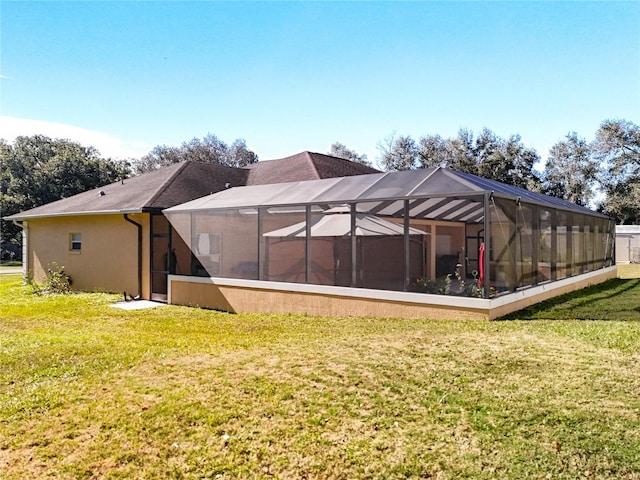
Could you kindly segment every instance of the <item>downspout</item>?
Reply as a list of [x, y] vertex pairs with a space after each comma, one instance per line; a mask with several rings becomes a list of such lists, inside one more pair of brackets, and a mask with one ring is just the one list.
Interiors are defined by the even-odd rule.
[[124, 219], [128, 222], [132, 224], [137, 227], [138, 235], [138, 276], [138, 297], [141, 298], [142, 294], [142, 257], [143, 259], [142, 250], [142, 242], [143, 236], [142, 229], [142, 225], [129, 218], [127, 213], [124, 214]]

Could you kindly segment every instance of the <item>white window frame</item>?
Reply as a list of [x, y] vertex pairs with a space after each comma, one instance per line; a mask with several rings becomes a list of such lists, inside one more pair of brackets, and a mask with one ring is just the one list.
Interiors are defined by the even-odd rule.
[[82, 250], [82, 234], [77, 232], [74, 232], [69, 234], [69, 249], [71, 252], [80, 253]]

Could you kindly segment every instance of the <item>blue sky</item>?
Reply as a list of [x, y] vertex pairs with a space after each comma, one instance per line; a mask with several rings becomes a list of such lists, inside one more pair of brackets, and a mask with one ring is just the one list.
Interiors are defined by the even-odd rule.
[[486, 126], [502, 137], [520, 133], [524, 144], [537, 149], [540, 156], [572, 130], [590, 141], [602, 120], [622, 118], [640, 123], [640, 2], [448, 2], [150, 2], [56, 1], [34, 2], [0, 1], [0, 138], [11, 140], [14, 135], [38, 133], [73, 139], [96, 146], [106, 157], [140, 156], [158, 144], [175, 145], [211, 132], [228, 143], [240, 137], [263, 160], [287, 156], [303, 150], [326, 152], [336, 140], [374, 160], [380, 155], [376, 145], [391, 134], [455, 136], [461, 127], [478, 133]]

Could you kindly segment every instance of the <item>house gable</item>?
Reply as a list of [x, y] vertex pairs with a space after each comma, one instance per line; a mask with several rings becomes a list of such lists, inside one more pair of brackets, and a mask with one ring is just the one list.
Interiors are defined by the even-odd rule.
[[379, 171], [371, 167], [344, 159], [327, 155], [306, 151], [298, 154], [280, 159], [260, 162], [244, 167], [248, 172], [248, 177], [246, 185], [261, 185], [277, 183], [284, 183], [359, 175], [374, 173], [379, 173]]

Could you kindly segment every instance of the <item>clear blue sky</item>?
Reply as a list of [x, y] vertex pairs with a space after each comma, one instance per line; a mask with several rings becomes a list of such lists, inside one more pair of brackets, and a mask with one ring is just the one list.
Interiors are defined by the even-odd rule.
[[478, 133], [486, 126], [502, 137], [520, 133], [523, 142], [545, 157], [549, 147], [573, 130], [590, 141], [602, 120], [619, 117], [640, 123], [640, 2], [429, 2], [102, 2], [30, 2], [0, 1], [0, 116], [0, 139], [36, 128], [53, 137], [66, 136], [96, 145], [104, 155], [144, 154], [157, 144], [174, 145], [211, 132], [228, 143], [240, 137], [264, 160], [286, 156], [304, 150], [325, 152], [336, 140], [374, 160], [380, 155], [375, 145], [394, 132], [416, 138], [428, 133], [454, 137], [461, 126]]

